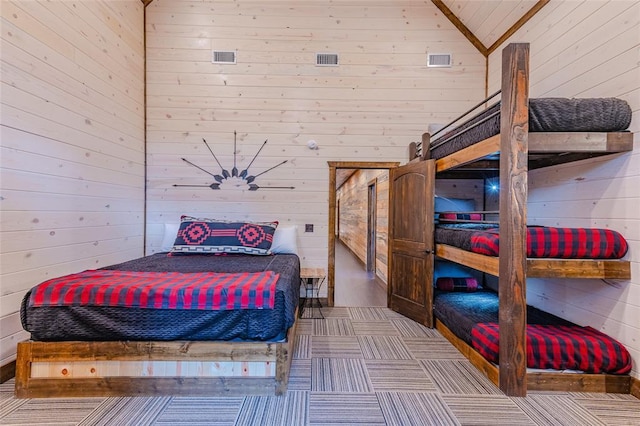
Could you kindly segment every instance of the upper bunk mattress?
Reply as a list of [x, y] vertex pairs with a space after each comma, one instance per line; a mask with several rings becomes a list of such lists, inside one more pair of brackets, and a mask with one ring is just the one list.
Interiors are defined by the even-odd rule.
[[[632, 114], [632, 110], [626, 101], [615, 98], [530, 98], [529, 103], [529, 132], [613, 132], [626, 130], [630, 125]], [[430, 158], [439, 159], [500, 133], [500, 103], [497, 103], [456, 128], [431, 142], [432, 147]]]
[[[607, 229], [587, 228], [563, 228], [536, 226], [527, 226], [527, 257], [532, 258], [590, 259], [619, 259], [625, 256], [628, 249], [628, 244], [622, 235], [615, 231]], [[495, 225], [479, 224], [446, 224], [435, 227], [435, 243], [446, 244], [476, 253], [492, 256], [499, 256], [499, 232]]]
[[[185, 289], [190, 289], [193, 296], [198, 294], [198, 288], [184, 282], [172, 283], [177, 285], [166, 287], [166, 297], [155, 307], [126, 301], [122, 292], [121, 303], [108, 306], [73, 304], [34, 304], [37, 285], [26, 294], [21, 304], [21, 318], [23, 327], [30, 332], [33, 340], [50, 341], [187, 340], [218, 340], [277, 341], [285, 338], [287, 329], [295, 322], [295, 313], [299, 302], [300, 270], [299, 258], [295, 255], [281, 254], [269, 256], [235, 255], [180, 255], [168, 256], [165, 252], [153, 255], [106, 267], [97, 271], [114, 272], [125, 271], [140, 275], [170, 272], [167, 276], [185, 277], [206, 275], [210, 273], [224, 273], [236, 277], [243, 273], [257, 274], [272, 271], [278, 275], [272, 300], [273, 308], [258, 307], [248, 308], [244, 300], [237, 300], [235, 304], [242, 305], [243, 309], [233, 309], [234, 302], [219, 309], [204, 307], [188, 309], [184, 301]], [[256, 298], [255, 287], [243, 293], [247, 299]], [[176, 292], [179, 306], [167, 305], [170, 296], [176, 301]], [[129, 296], [144, 299], [138, 292], [128, 292]], [[94, 297], [97, 290], [84, 293], [86, 297]], [[209, 286], [212, 290], [217, 286]]]

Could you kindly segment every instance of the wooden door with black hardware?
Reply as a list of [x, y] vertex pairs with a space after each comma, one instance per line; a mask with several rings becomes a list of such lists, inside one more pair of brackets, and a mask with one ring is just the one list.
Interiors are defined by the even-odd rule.
[[407, 164], [390, 170], [389, 249], [388, 307], [393, 310], [426, 326], [433, 327], [432, 303], [433, 293], [433, 265], [434, 259], [433, 250], [434, 187], [435, 165], [434, 160], [426, 160]]

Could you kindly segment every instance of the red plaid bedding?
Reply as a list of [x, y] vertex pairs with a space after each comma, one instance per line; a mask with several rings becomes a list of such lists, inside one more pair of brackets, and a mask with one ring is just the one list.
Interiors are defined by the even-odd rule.
[[250, 273], [218, 273], [138, 272], [114, 270], [90, 270], [68, 275], [43, 282], [32, 291], [29, 303], [30, 307], [51, 306], [93, 306], [130, 307], [156, 309], [189, 309], [212, 310], [255, 309], [273, 309], [275, 301], [275, 288], [279, 275], [271, 271]]
[[[618, 232], [607, 229], [561, 228], [532, 226], [527, 228], [527, 257], [536, 258], [590, 259], [620, 259], [626, 254], [628, 247], [626, 240]], [[472, 252], [493, 256], [499, 256], [499, 233], [497, 228], [474, 232], [471, 237]]]
[[[625, 347], [614, 339], [590, 327], [543, 325], [535, 325], [529, 324], [527, 328], [526, 339], [527, 367], [531, 368], [563, 370], [578, 370], [591, 373], [627, 374], [631, 369], [631, 357]], [[472, 328], [472, 346], [484, 357], [491, 362], [498, 363], [499, 359], [499, 326], [495, 323], [479, 323]]]

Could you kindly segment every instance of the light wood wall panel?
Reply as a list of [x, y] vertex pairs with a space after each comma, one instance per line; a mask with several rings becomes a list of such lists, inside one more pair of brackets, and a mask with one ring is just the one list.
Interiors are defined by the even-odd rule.
[[[430, 123], [445, 123], [469, 107], [484, 91], [485, 60], [431, 2], [397, 1], [283, 1], [231, 0], [211, 1], [155, 0], [147, 8], [147, 69], [148, 223], [147, 246], [149, 253], [159, 249], [164, 222], [177, 222], [182, 213], [235, 219], [276, 220], [304, 229], [304, 224], [315, 224], [313, 233], [300, 232], [298, 240], [303, 267], [327, 267], [328, 161], [406, 161], [408, 142], [419, 139]], [[216, 191], [206, 188], [173, 187], [174, 184], [212, 184], [212, 176], [180, 160], [184, 158], [217, 175], [222, 167], [231, 170], [234, 160], [233, 131], [237, 131], [236, 162], [240, 171], [249, 164], [265, 139], [269, 141], [250, 168], [251, 174], [257, 174], [287, 159], [287, 163], [255, 179], [259, 186], [294, 186], [293, 190], [260, 189], [254, 192], [232, 188]], [[427, 52], [452, 53], [455, 66], [449, 68], [426, 68]], [[237, 51], [237, 65], [211, 64], [211, 49]], [[339, 67], [315, 67], [315, 52], [334, 52], [340, 55]], [[208, 140], [220, 166], [201, 139]], [[306, 147], [309, 140], [317, 141], [317, 151]]]
[[19, 309], [22, 298], [29, 288], [49, 278], [128, 260], [144, 253], [144, 176], [145, 172], [144, 119], [144, 45], [143, 6], [140, 1], [51, 2], [18, 0], [2, 2], [1, 77], [2, 103], [0, 161], [0, 283], [0, 364], [5, 364], [15, 358], [16, 342], [29, 337], [20, 324]]
[[[605, 332], [620, 340], [631, 352], [634, 362], [632, 375], [640, 378], [640, 324], [638, 318], [640, 302], [640, 225], [638, 179], [640, 175], [640, 153], [638, 149], [638, 132], [640, 128], [640, 25], [640, 4], [635, 1], [593, 1], [584, 2], [551, 2], [508, 41], [531, 42], [531, 97], [617, 97], [627, 100], [634, 113], [630, 129], [634, 134], [635, 151], [613, 157], [594, 159], [531, 172], [529, 182], [529, 222], [544, 225], [597, 227], [610, 228], [621, 232], [629, 242], [630, 248], [626, 258], [631, 261], [632, 277], [629, 281], [607, 282], [595, 280], [529, 280], [526, 288], [529, 302], [582, 325], [589, 325]], [[500, 78], [500, 49], [489, 57], [489, 93], [498, 87]]]
[[368, 205], [368, 186], [375, 181], [376, 189], [376, 217], [375, 270], [376, 274], [383, 282], [387, 283], [388, 261], [387, 263], [388, 237], [389, 191], [389, 170], [359, 169], [337, 190], [336, 197], [340, 205], [339, 218], [339, 238], [363, 264], [367, 265]]

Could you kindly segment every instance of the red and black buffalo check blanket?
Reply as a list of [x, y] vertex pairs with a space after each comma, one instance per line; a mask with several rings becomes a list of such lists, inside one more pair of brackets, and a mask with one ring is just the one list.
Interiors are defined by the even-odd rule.
[[255, 309], [273, 309], [275, 300], [275, 288], [279, 275], [271, 271], [248, 273], [217, 273], [141, 272], [110, 270], [89, 270], [80, 273], [68, 275], [46, 281], [38, 285], [31, 293], [29, 303], [31, 307], [50, 306], [92, 306], [129, 307], [155, 309], [189, 309], [212, 310]]
[[[631, 369], [631, 357], [625, 347], [614, 339], [590, 327], [550, 325], [530, 325], [527, 328], [526, 336], [527, 368], [566, 370], [578, 370], [591, 373], [627, 374]], [[498, 363], [499, 359], [499, 327], [497, 323], [478, 323], [472, 329], [472, 346], [484, 357], [491, 362]]]
[[[607, 229], [585, 228], [562, 228], [535, 226], [527, 227], [527, 257], [540, 258], [587, 259], [616, 259], [621, 258], [626, 254], [628, 247], [626, 240], [618, 232]], [[474, 232], [471, 237], [472, 252], [493, 256], [499, 256], [499, 236], [498, 229], [490, 229], [488, 230]]]

